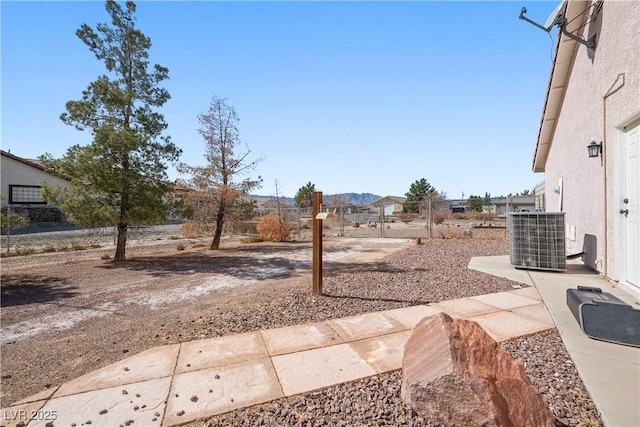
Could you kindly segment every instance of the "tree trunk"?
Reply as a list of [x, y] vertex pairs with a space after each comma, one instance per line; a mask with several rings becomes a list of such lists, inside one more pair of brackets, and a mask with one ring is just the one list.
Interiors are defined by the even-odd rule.
[[221, 203], [218, 211], [216, 217], [216, 226], [212, 243], [210, 249], [213, 250], [218, 250], [219, 248], [222, 233], [223, 229], [225, 210], [225, 204]]
[[116, 251], [114, 259], [114, 262], [125, 261], [126, 259], [126, 244], [128, 227], [128, 223], [120, 223], [117, 225], [118, 231], [117, 244]]

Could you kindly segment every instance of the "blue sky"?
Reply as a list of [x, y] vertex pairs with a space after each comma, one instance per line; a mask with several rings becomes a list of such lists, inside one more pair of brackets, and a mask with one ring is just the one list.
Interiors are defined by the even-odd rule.
[[[327, 195], [342, 192], [368, 192], [381, 195], [404, 195], [411, 183], [423, 177], [450, 198], [488, 193], [494, 196], [531, 190], [544, 176], [530, 172], [554, 45], [550, 35], [517, 18], [524, 5], [530, 18], [543, 23], [557, 2], [523, 0], [490, 2], [137, 2], [137, 27], [152, 39], [151, 61], [169, 68], [170, 80], [163, 82], [173, 98], [161, 109], [169, 126], [167, 133], [183, 151], [181, 161], [194, 165], [203, 164], [204, 143], [197, 132], [199, 113], [206, 110], [212, 95], [227, 98], [240, 114], [240, 136], [256, 156], [266, 157], [256, 170], [265, 180], [257, 194], [273, 195], [277, 179], [281, 195], [292, 197], [309, 180]], [[82, 23], [110, 22], [102, 2], [1, 2], [1, 80], [2, 148], [29, 159], [48, 152], [59, 158], [71, 144], [89, 144], [91, 136], [59, 121], [67, 101], [80, 99], [82, 91], [105, 70], [74, 33]], [[178, 177], [173, 168], [169, 176]]]

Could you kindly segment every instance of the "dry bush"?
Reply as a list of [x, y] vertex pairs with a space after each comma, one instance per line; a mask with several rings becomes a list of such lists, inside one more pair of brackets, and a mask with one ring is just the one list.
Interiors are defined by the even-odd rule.
[[279, 242], [287, 241], [293, 228], [291, 225], [286, 222], [282, 216], [274, 214], [270, 214], [268, 215], [262, 216], [258, 222], [257, 229], [258, 234], [264, 241]]
[[433, 218], [433, 223], [437, 225], [442, 224], [447, 217], [451, 216], [445, 213], [436, 213]]

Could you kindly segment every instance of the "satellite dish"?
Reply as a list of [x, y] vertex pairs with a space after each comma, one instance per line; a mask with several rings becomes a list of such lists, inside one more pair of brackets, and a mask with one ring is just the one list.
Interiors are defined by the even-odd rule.
[[525, 16], [525, 13], [527, 13], [527, 9], [523, 7], [519, 18], [526, 21], [543, 30], [549, 33], [553, 26], [557, 24], [562, 24], [564, 15], [568, 1], [569, 0], [563, 0], [556, 6], [547, 19], [544, 26], [532, 20]]
[[[527, 9], [523, 7], [520, 14], [519, 19], [523, 20], [549, 33], [554, 26], [557, 25], [561, 28], [562, 34], [571, 39], [586, 46], [587, 48], [592, 50], [596, 48], [596, 35], [594, 34], [589, 40], [585, 40], [567, 30], [567, 20], [565, 16], [566, 11], [569, 0], [563, 0], [556, 6], [547, 19], [544, 25], [542, 25], [526, 17]], [[594, 7], [594, 11], [593, 14], [596, 14], [602, 4], [600, 0], [588, 8]]]
[[567, 0], [563, 0], [556, 6], [549, 16], [545, 22], [544, 26], [547, 32], [549, 32], [553, 26], [559, 23], [559, 18], [563, 17], [566, 9]]

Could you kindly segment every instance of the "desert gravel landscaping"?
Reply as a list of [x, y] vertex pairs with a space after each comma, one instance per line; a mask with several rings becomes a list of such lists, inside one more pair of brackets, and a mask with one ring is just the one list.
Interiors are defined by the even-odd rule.
[[[20, 399], [155, 346], [268, 328], [272, 328], [515, 289], [520, 284], [465, 268], [472, 256], [508, 254], [508, 244], [505, 240], [471, 239], [426, 240], [422, 246], [399, 240], [329, 238], [325, 240], [324, 296], [311, 295], [311, 242], [230, 244], [218, 252], [208, 251], [201, 242], [191, 241], [179, 252], [175, 244], [131, 251], [131, 259], [120, 265], [83, 253], [80, 261], [66, 254], [2, 262], [2, 408]], [[410, 412], [400, 401], [400, 375], [398, 371], [229, 413], [191, 424], [195, 425], [434, 425]], [[601, 426], [601, 421], [555, 330], [502, 344], [512, 356], [522, 359], [530, 379], [542, 392], [560, 425]]]

